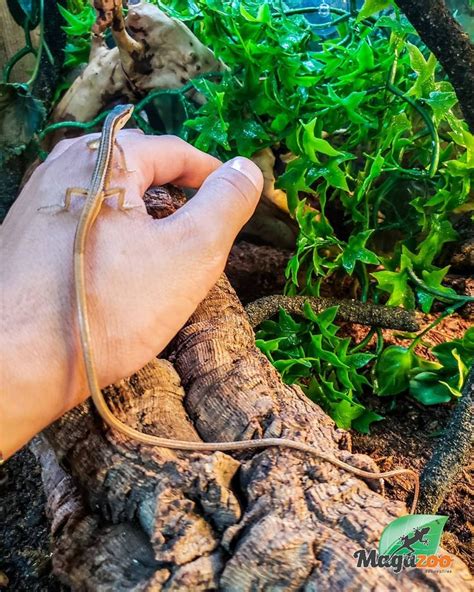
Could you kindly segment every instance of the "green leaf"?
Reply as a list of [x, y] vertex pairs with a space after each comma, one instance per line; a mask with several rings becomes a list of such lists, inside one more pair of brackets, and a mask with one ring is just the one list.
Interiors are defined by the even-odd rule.
[[271, 11], [269, 6], [266, 2], [259, 7], [258, 12], [255, 18], [250, 12], [246, 10], [242, 3], [240, 6], [240, 13], [244, 18], [246, 20], [250, 22], [256, 23], [260, 23], [271, 24]]
[[300, 377], [308, 376], [312, 365], [310, 361], [303, 358], [302, 359], [276, 360], [274, 363], [275, 368], [279, 371], [284, 381], [288, 384], [292, 384]]
[[409, 385], [409, 391], [411, 396], [420, 403], [427, 406], [432, 405], [445, 403], [450, 401], [452, 397], [449, 389], [445, 385], [441, 383], [438, 374], [431, 372], [421, 372], [411, 379]]
[[411, 68], [416, 73], [417, 77], [415, 83], [407, 94], [419, 98], [427, 94], [434, 89], [434, 75], [437, 63], [436, 59], [432, 53], [426, 61], [421, 51], [413, 44], [407, 41], [407, 47], [409, 55]]
[[360, 22], [363, 20], [368, 18], [382, 10], [386, 9], [392, 5], [391, 0], [365, 0], [358, 14], [356, 22]]
[[[423, 279], [426, 285], [444, 294], [448, 297], [451, 295], [456, 295], [456, 291], [451, 288], [446, 287], [442, 285], [442, 282], [449, 269], [449, 266], [441, 269], [435, 269], [430, 272], [423, 270], [422, 273]], [[423, 291], [423, 288], [417, 287], [418, 298], [423, 312], [429, 313], [434, 300], [436, 297], [431, 293]]]
[[424, 102], [429, 105], [433, 111], [435, 118], [437, 123], [439, 123], [457, 102], [457, 98], [454, 91], [444, 92], [438, 91], [434, 91], [429, 94], [429, 96]]
[[42, 102], [31, 95], [26, 85], [1, 83], [0, 86], [0, 150], [3, 154], [1, 159], [8, 160], [9, 155], [18, 154], [22, 152], [43, 123], [46, 113], [45, 109]]
[[352, 275], [357, 261], [368, 264], [378, 264], [380, 261], [374, 252], [365, 247], [367, 241], [373, 233], [373, 230], [367, 230], [351, 236], [348, 243], [343, 252], [342, 257], [342, 262], [343, 266], [350, 275]]
[[[448, 517], [439, 515], [431, 515], [415, 514], [399, 517], [392, 521], [384, 530], [380, 538], [378, 550], [380, 555], [390, 555], [394, 554], [401, 555], [410, 553], [428, 555], [435, 555], [438, 551], [442, 533]], [[417, 534], [411, 546], [406, 544], [410, 538]]]
[[7, 0], [7, 3], [10, 13], [17, 24], [22, 27], [26, 25], [28, 30], [33, 30], [39, 25], [40, 17], [40, 4], [39, 0]]
[[370, 434], [370, 428], [372, 423], [380, 421], [384, 419], [384, 417], [370, 410], [365, 409], [363, 413], [358, 417], [353, 420], [352, 424], [352, 428], [364, 434]]
[[402, 305], [408, 309], [414, 309], [414, 296], [413, 292], [409, 286], [409, 276], [405, 269], [397, 272], [389, 271], [374, 272], [371, 275], [377, 280], [379, 289], [390, 293], [390, 297], [386, 304], [389, 306], [398, 306]]
[[411, 350], [400, 346], [390, 346], [383, 351], [378, 360], [375, 367], [376, 385], [375, 393], [381, 396], [389, 396], [398, 394], [408, 389], [410, 380], [410, 372], [416, 363], [416, 357]]
[[353, 421], [354, 421], [364, 413], [365, 408], [360, 404], [343, 399], [331, 406], [332, 413], [331, 414], [338, 428], [343, 429], [350, 429]]
[[[457, 232], [454, 230], [450, 221], [446, 219], [442, 219], [438, 216], [434, 216], [431, 220], [430, 231], [424, 240], [419, 244], [416, 256], [412, 258], [414, 265], [421, 268], [426, 268], [430, 266], [435, 258], [440, 254], [443, 246], [447, 243], [457, 240], [458, 236]], [[404, 247], [403, 252], [408, 255], [408, 250]]]
[[465, 350], [470, 353], [474, 355], [474, 327], [471, 327], [466, 330], [462, 340], [462, 345]]
[[315, 133], [314, 131], [316, 123], [316, 117], [306, 124], [301, 122], [304, 131], [302, 141], [305, 154], [314, 162], [319, 163], [318, 159], [316, 156], [316, 152], [331, 156], [339, 156], [342, 154], [333, 148], [327, 141], [321, 138], [315, 137]]

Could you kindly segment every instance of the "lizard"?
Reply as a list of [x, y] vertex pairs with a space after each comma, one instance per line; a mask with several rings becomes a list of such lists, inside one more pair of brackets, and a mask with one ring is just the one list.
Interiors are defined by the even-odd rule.
[[94, 404], [99, 414], [105, 423], [122, 434], [143, 444], [177, 450], [190, 451], [229, 451], [259, 449], [271, 447], [284, 447], [304, 452], [362, 478], [376, 480], [405, 474], [411, 476], [415, 482], [414, 495], [411, 511], [413, 513], [417, 504], [419, 485], [417, 473], [410, 469], [397, 469], [384, 472], [372, 472], [355, 467], [304, 443], [285, 438], [266, 438], [259, 440], [245, 440], [225, 442], [193, 442], [169, 439], [143, 433], [129, 426], [116, 418], [106, 403], [99, 384], [95, 368], [85, 285], [85, 249], [90, 232], [104, 200], [115, 196], [119, 197], [119, 208], [126, 209], [124, 188], [109, 188], [112, 171], [114, 151], [118, 132], [126, 123], [133, 113], [133, 105], [119, 105], [112, 110], [105, 120], [98, 147], [97, 158], [89, 188], [85, 189], [74, 187], [67, 189], [64, 208], [68, 209], [73, 195], [77, 194], [87, 197], [75, 232], [73, 259], [76, 306], [79, 323], [80, 340], [89, 390]]
[[429, 545], [429, 540], [424, 538], [430, 531], [430, 527], [427, 526], [422, 528], [415, 528], [414, 533], [411, 537], [407, 535], [400, 537], [399, 541], [403, 544], [396, 549], [391, 553], [391, 557], [392, 556], [398, 553], [402, 550], [407, 549], [409, 553], [415, 553], [415, 549], [413, 549], [412, 545], [418, 543], [425, 545]]

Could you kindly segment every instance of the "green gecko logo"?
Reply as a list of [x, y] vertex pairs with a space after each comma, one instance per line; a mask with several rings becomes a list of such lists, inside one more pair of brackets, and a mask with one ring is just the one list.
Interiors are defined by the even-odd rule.
[[391, 522], [383, 531], [379, 543], [378, 551], [374, 549], [361, 549], [356, 551], [353, 556], [357, 559], [357, 567], [384, 567], [390, 569], [397, 573], [404, 569], [420, 568], [425, 569], [441, 569], [445, 570], [451, 567], [453, 560], [449, 555], [441, 555], [437, 554], [442, 533], [448, 516], [428, 515], [419, 514], [400, 517]]

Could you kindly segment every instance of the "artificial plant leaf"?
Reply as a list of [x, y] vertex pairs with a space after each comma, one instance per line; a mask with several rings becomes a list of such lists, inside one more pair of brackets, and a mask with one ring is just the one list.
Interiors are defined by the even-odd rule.
[[0, 83], [0, 153], [3, 153], [2, 159], [8, 160], [9, 155], [21, 153], [26, 147], [35, 133], [40, 127], [44, 120], [46, 112], [42, 102], [31, 95], [26, 85], [16, 84]]
[[421, 98], [434, 89], [434, 75], [437, 63], [436, 58], [431, 53], [427, 61], [418, 47], [410, 42], [407, 42], [407, 46], [411, 68], [415, 72], [417, 77], [413, 86], [408, 92], [408, 95], [412, 95], [417, 98]]
[[439, 91], [432, 91], [429, 96], [424, 102], [430, 106], [436, 119], [436, 123], [439, 123], [446, 115], [453, 106], [457, 103], [457, 99], [456, 95], [454, 91], [449, 91], [445, 92]]
[[367, 230], [351, 236], [346, 247], [344, 249], [342, 256], [342, 262], [343, 266], [348, 273], [352, 275], [357, 261], [368, 264], [377, 264], [380, 262], [376, 254], [365, 246], [373, 231], [374, 230]]
[[470, 353], [474, 355], [474, 327], [469, 327], [466, 331], [462, 339], [462, 345], [465, 350], [469, 353]]
[[22, 27], [26, 25], [29, 30], [33, 30], [38, 26], [40, 19], [40, 0], [7, 0], [7, 4], [9, 11], [16, 23]]
[[431, 220], [430, 229], [428, 234], [418, 247], [415, 257], [404, 247], [403, 252], [412, 259], [414, 265], [419, 268], [425, 269], [432, 265], [433, 260], [440, 254], [443, 246], [447, 243], [457, 240], [458, 234], [454, 229], [450, 221], [440, 217], [434, 216]]
[[378, 281], [378, 288], [383, 291], [390, 293], [390, 297], [386, 304], [389, 306], [398, 306], [402, 305], [408, 309], [414, 309], [414, 295], [412, 290], [409, 286], [409, 277], [406, 270], [401, 270], [399, 271], [387, 271], [375, 272], [371, 274]]
[[352, 424], [352, 428], [360, 432], [365, 434], [369, 434], [372, 423], [380, 421], [384, 419], [384, 417], [366, 408], [363, 413], [358, 417], [353, 420]]
[[309, 376], [312, 364], [307, 359], [301, 358], [303, 359], [276, 360], [273, 364], [275, 368], [279, 371], [285, 383], [289, 384], [293, 383], [302, 377]]
[[366, 409], [360, 404], [343, 399], [331, 406], [331, 415], [339, 429], [350, 429], [352, 422], [362, 415]]
[[417, 357], [412, 351], [401, 346], [390, 346], [383, 351], [378, 360], [375, 367], [375, 378], [376, 376], [375, 392], [380, 396], [389, 396], [398, 394], [404, 391], [408, 388], [410, 379], [410, 372], [416, 364]]
[[[441, 293], [446, 295], [447, 298], [452, 295], [456, 295], [456, 291], [451, 288], [443, 286], [442, 282], [449, 269], [449, 266], [441, 269], [435, 269], [430, 272], [423, 270], [422, 274], [424, 282], [427, 286]], [[422, 287], [417, 287], [417, 294], [423, 312], [429, 313], [434, 300], [437, 297], [426, 291], [424, 291]]]
[[339, 156], [342, 154], [333, 148], [329, 142], [321, 138], [315, 136], [316, 117], [306, 124], [302, 122], [301, 123], [303, 130], [302, 142], [304, 151], [305, 153], [312, 162], [319, 162], [316, 153], [321, 153], [330, 156]]
[[409, 393], [413, 398], [422, 404], [427, 406], [449, 402], [452, 397], [450, 389], [440, 382], [438, 374], [431, 372], [420, 372], [409, 381]]
[[359, 11], [357, 18], [357, 22], [360, 22], [365, 19], [393, 5], [391, 0], [366, 0]]

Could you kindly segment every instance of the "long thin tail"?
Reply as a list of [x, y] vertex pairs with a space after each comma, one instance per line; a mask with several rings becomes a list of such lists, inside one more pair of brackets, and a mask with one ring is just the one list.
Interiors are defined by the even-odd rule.
[[414, 513], [419, 495], [419, 478], [417, 473], [410, 469], [396, 469], [384, 472], [371, 472], [355, 467], [327, 454], [320, 452], [308, 444], [283, 438], [271, 438], [259, 440], [247, 440], [228, 442], [192, 442], [163, 438], [143, 433], [127, 425], [115, 417], [107, 405], [100, 388], [96, 375], [88, 316], [85, 288], [84, 250], [75, 252], [74, 263], [76, 298], [83, 353], [89, 389], [96, 408], [105, 423], [122, 434], [143, 444], [177, 450], [194, 451], [225, 451], [262, 449], [270, 447], [284, 447], [304, 452], [362, 478], [375, 480], [404, 475], [410, 476], [414, 483], [414, 493], [410, 513]]

